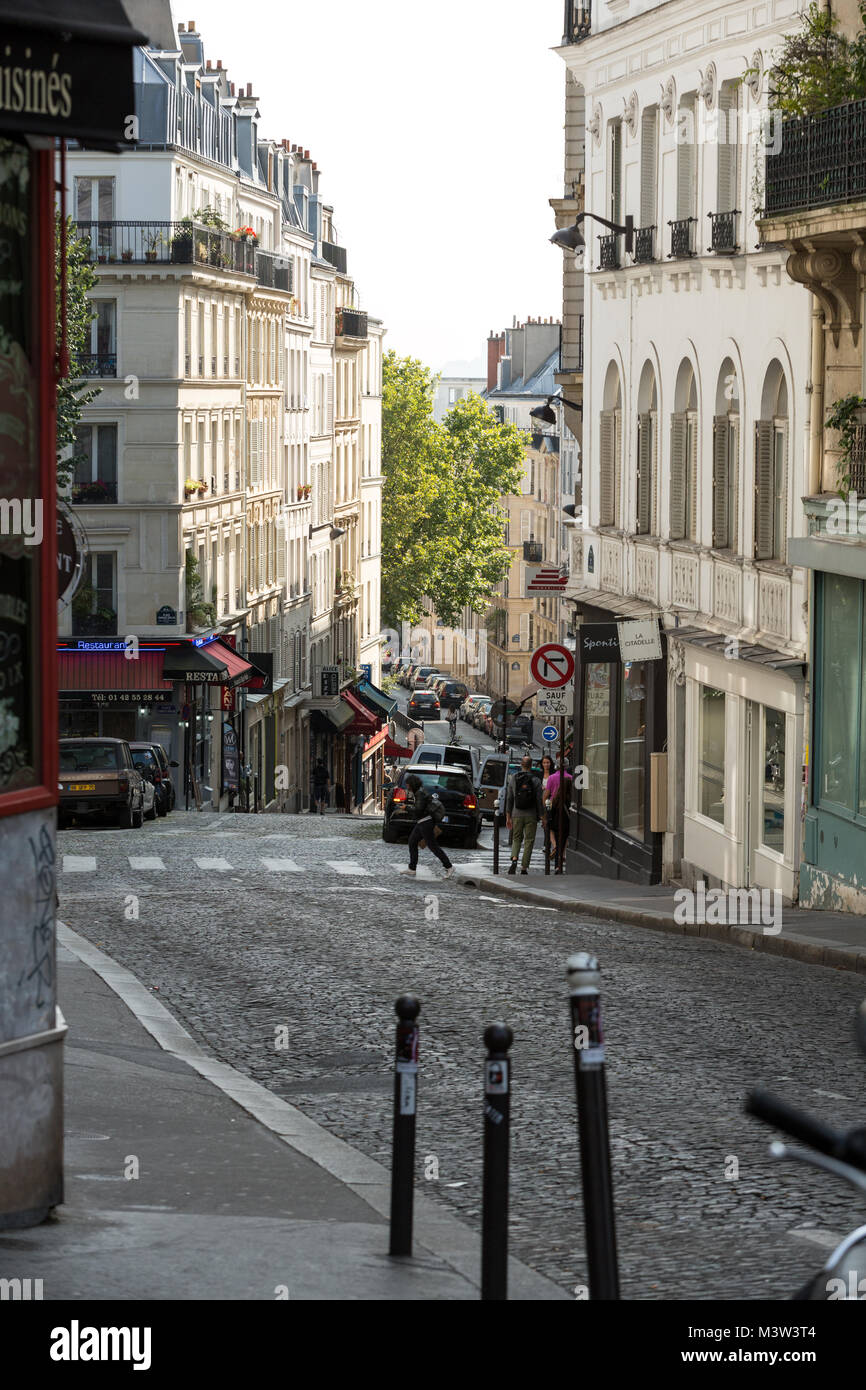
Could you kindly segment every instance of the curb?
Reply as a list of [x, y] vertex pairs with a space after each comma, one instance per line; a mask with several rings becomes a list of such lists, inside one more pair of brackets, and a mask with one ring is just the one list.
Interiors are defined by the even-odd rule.
[[[95, 972], [115, 993], [162, 1050], [184, 1062], [287, 1145], [335, 1177], [388, 1222], [390, 1215], [390, 1170], [327, 1131], [295, 1107], [225, 1063], [207, 1054], [169, 1011], [130, 971], [59, 920], [56, 941]], [[416, 1192], [414, 1207], [415, 1245], [450, 1266], [476, 1290], [480, 1285], [480, 1236], [451, 1213]], [[511, 1256], [508, 1267], [509, 1292], [512, 1299], [530, 1301], [571, 1301], [565, 1290]]]
[[676, 923], [668, 913], [647, 909], [637, 909], [577, 900], [565, 900], [559, 894], [501, 881], [500, 878], [461, 867], [455, 871], [454, 881], [464, 887], [479, 889], [529, 902], [542, 904], [565, 912], [585, 914], [601, 921], [622, 923], [671, 934], [709, 939], [795, 960], [803, 963], [866, 975], [866, 951], [829, 946], [817, 938], [795, 938], [769, 935], [742, 927], [711, 923]]

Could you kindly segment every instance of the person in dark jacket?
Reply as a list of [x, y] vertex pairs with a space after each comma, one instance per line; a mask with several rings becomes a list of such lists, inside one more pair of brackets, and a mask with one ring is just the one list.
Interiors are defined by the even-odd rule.
[[324, 814], [324, 810], [329, 801], [330, 777], [326, 766], [323, 760], [319, 757], [312, 773], [313, 795], [314, 805], [319, 814]]
[[409, 866], [403, 871], [412, 876], [416, 874], [419, 844], [422, 838], [432, 853], [445, 867], [444, 878], [450, 878], [453, 874], [453, 867], [448, 857], [438, 844], [436, 839], [437, 807], [442, 806], [417, 775], [413, 774], [406, 778], [406, 787], [412, 793], [414, 801], [415, 824], [408, 840], [409, 856]]
[[531, 756], [525, 755], [521, 762], [521, 770], [510, 777], [507, 786], [505, 803], [506, 823], [511, 833], [511, 862], [508, 873], [512, 875], [516, 873], [522, 845], [523, 849], [521, 875], [527, 875], [538, 824], [545, 817], [540, 780], [533, 774]]

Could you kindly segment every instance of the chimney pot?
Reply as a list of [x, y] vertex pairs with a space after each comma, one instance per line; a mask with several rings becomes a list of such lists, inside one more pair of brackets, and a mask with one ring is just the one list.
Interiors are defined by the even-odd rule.
[[252, 97], [252, 83], [248, 81], [247, 86], [247, 97]]
[[185, 26], [183, 22], [178, 22], [178, 33], [185, 32]]
[[221, 59], [217, 59], [216, 62], [216, 69], [219, 71], [223, 70], [222, 69], [222, 64]]
[[310, 159], [310, 153], [308, 149], [304, 149], [304, 159], [309, 161]]
[[194, 19], [193, 21], [189, 21], [187, 26], [188, 32], [195, 32], [195, 28], [196, 28]]
[[207, 60], [206, 63], [206, 70], [210, 71], [212, 67], [212, 65], [211, 60]]

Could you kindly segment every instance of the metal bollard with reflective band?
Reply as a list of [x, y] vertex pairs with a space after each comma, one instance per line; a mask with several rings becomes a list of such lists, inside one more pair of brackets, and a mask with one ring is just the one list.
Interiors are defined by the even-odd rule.
[[572, 1038], [576, 1087], [589, 1290], [591, 1300], [619, 1300], [618, 1270], [605, 1077], [605, 1054], [599, 986], [600, 972], [597, 959], [587, 951], [570, 956], [566, 968], [570, 994]]
[[485, 1029], [484, 1040], [488, 1050], [485, 1067], [482, 1235], [481, 1299], [486, 1302], [507, 1300], [509, 1149], [511, 1069], [508, 1051], [513, 1041], [512, 1029], [501, 1023], [495, 1023]]
[[403, 995], [396, 1000], [395, 1009], [397, 1014], [395, 1071], [390, 1233], [389, 1254], [394, 1255], [410, 1255], [412, 1251], [415, 1142], [418, 1068], [419, 1028], [416, 1021], [420, 1010], [420, 1003], [414, 995]]
[[493, 874], [498, 876], [499, 870], [499, 863], [500, 847], [499, 840], [501, 819], [498, 810], [494, 810], [493, 819]]

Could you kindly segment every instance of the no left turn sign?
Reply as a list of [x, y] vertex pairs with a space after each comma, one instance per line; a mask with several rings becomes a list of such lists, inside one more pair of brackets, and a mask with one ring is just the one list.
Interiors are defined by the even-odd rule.
[[575, 668], [574, 656], [567, 648], [555, 643], [546, 643], [535, 650], [530, 661], [530, 671], [534, 680], [547, 689], [553, 689], [565, 685], [572, 679]]

